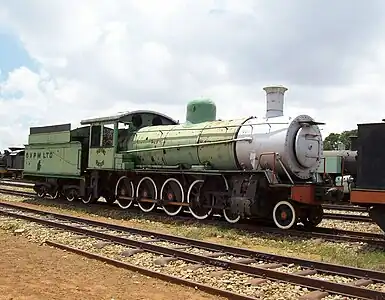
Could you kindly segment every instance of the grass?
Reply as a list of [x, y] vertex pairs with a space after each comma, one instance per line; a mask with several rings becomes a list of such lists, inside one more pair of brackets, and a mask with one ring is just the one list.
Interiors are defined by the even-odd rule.
[[162, 213], [145, 214], [140, 212], [138, 208], [133, 208], [124, 211], [118, 208], [100, 204], [95, 204], [90, 206], [86, 206], [80, 203], [67, 203], [62, 200], [36, 199], [28, 199], [21, 202], [27, 204], [32, 204], [42, 206], [49, 210], [79, 216], [87, 215], [92, 217], [100, 219], [100, 217], [107, 218], [105, 221], [127, 226], [182, 236], [195, 239], [252, 249], [259, 251], [289, 256], [304, 258], [363, 268], [385, 271], [385, 250], [372, 248], [365, 245], [360, 245], [325, 241], [320, 239], [311, 239], [288, 236], [280, 236], [263, 233], [256, 233], [248, 232], [226, 226], [205, 224], [193, 219], [177, 219], [169, 217]]

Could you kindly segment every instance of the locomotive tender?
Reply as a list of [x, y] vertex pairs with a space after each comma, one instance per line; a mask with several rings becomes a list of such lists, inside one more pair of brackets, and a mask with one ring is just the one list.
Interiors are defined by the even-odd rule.
[[72, 130], [70, 124], [30, 128], [29, 142], [26, 146], [24, 177], [36, 181], [34, 188], [39, 197], [43, 197], [48, 194], [54, 197], [64, 196], [69, 202], [79, 198], [85, 203], [92, 203], [102, 196], [110, 203], [116, 202], [124, 210], [136, 203], [143, 212], [151, 212], [158, 204], [169, 216], [176, 216], [185, 206], [195, 218], [202, 220], [214, 213], [221, 213], [229, 223], [234, 223], [245, 217], [273, 220], [278, 228], [289, 229], [298, 222], [315, 227], [322, 219], [322, 203], [326, 189], [313, 180], [323, 157], [323, 144], [319, 124], [308, 115], [300, 115], [292, 119], [283, 117], [284, 94], [288, 88], [280, 86], [264, 87], [267, 100], [267, 111], [264, 117], [252, 117], [230, 120], [216, 120], [216, 105], [210, 99], [196, 99], [187, 104], [186, 122], [182, 124], [165, 115], [156, 112], [144, 110], [129, 112], [114, 116], [80, 121], [83, 126]]

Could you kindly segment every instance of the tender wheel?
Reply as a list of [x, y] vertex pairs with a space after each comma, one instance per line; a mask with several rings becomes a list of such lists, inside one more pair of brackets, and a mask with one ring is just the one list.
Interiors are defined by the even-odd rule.
[[[157, 187], [154, 181], [154, 180], [149, 177], [143, 177], [139, 182], [137, 186], [136, 195], [139, 201], [140, 200], [153, 200], [157, 199]], [[155, 208], [156, 204], [155, 202], [144, 202], [138, 201], [138, 205], [142, 211], [146, 212], [150, 212], [151, 211]]]
[[290, 228], [296, 223], [297, 219], [297, 214], [294, 207], [290, 202], [286, 201], [279, 201], [275, 206], [273, 210], [273, 218], [275, 225], [279, 228], [284, 229], [288, 229]]
[[39, 191], [37, 194], [38, 198], [44, 198], [46, 195], [47, 194], [43, 191]]
[[125, 198], [126, 197], [134, 197], [134, 186], [132, 181], [125, 176], [122, 176], [118, 181], [116, 185], [115, 192], [115, 196], [118, 206], [123, 209], [127, 209], [131, 206], [133, 201]]
[[210, 215], [212, 211], [212, 207], [208, 208], [203, 207], [203, 203], [204, 204], [208, 202], [212, 202], [209, 204], [212, 204], [213, 199], [209, 200], [205, 198], [201, 200], [200, 194], [200, 190], [203, 184], [204, 180], [195, 180], [190, 186], [187, 195], [187, 201], [189, 204], [189, 210], [190, 212], [196, 219], [201, 220], [205, 219]]
[[75, 189], [69, 189], [65, 192], [65, 196], [67, 200], [67, 201], [72, 202], [77, 199], [78, 199], [79, 196], [77, 190]]
[[38, 188], [36, 194], [37, 192], [37, 197], [39, 198], [43, 198], [47, 195], [47, 191], [45, 186], [43, 186], [45, 185], [41, 186]]
[[59, 191], [57, 188], [56, 190], [51, 192], [50, 194], [49, 192], [49, 197], [52, 199], [58, 199], [59, 197]]
[[223, 215], [227, 222], [231, 223], [233, 224], [238, 222], [241, 218], [242, 217], [238, 214], [231, 212], [231, 208], [227, 208], [223, 209]]
[[307, 217], [302, 220], [301, 220], [305, 227], [315, 227], [321, 223], [323, 218], [323, 210], [322, 206], [316, 206], [309, 208], [307, 215]]
[[89, 204], [97, 202], [98, 198], [97, 200], [93, 195], [93, 192], [92, 191], [87, 194], [89, 195], [84, 195], [86, 196], [81, 198], [83, 199], [81, 199], [84, 204]]
[[[170, 202], [179, 202], [183, 203], [185, 199], [184, 198], [184, 193], [183, 188], [181, 184], [177, 179], [173, 178], [168, 178], [164, 183], [161, 188], [160, 195], [161, 193], [161, 198], [165, 203]], [[172, 205], [168, 205], [166, 204], [162, 206], [165, 212], [170, 216], [174, 216], [178, 214], [183, 208], [182, 206]]]

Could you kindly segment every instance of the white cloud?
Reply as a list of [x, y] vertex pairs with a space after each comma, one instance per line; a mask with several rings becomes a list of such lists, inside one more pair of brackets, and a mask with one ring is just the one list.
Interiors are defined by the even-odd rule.
[[28, 126], [70, 122], [75, 125], [83, 118], [112, 114], [121, 111], [140, 109], [157, 110], [184, 121], [185, 106], [189, 99], [201, 96], [210, 97], [217, 103], [217, 114], [220, 119], [264, 114], [265, 104], [264, 85], [274, 83], [287, 85], [289, 90], [286, 94], [286, 113], [292, 115], [307, 113], [326, 123], [324, 134], [354, 128], [357, 122], [378, 121], [384, 117], [385, 103], [382, 99], [382, 84], [385, 78], [385, 62], [379, 46], [384, 44], [381, 23], [385, 20], [382, 2], [373, 1], [369, 4], [349, 1], [350, 11], [346, 11], [346, 0], [335, 4], [333, 14], [329, 13], [329, 1], [319, 1], [315, 7], [302, 0], [294, 0], [283, 7], [282, 1], [262, 1], [150, 0], [133, 1], [123, 0], [62, 0], [10, 1], [0, 0], [0, 29], [9, 30], [22, 41], [30, 56], [40, 63], [41, 68], [37, 74], [26, 68], [15, 69], [0, 86], [0, 147], [27, 142]]

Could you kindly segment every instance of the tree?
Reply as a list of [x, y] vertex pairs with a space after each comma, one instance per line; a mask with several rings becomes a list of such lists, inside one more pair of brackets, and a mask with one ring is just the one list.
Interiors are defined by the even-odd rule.
[[350, 149], [350, 136], [357, 136], [357, 129], [353, 129], [355, 130], [344, 131], [341, 133], [331, 133], [325, 138], [324, 143], [324, 150], [337, 150], [338, 148], [338, 143], [341, 142], [345, 145], [345, 149]]

